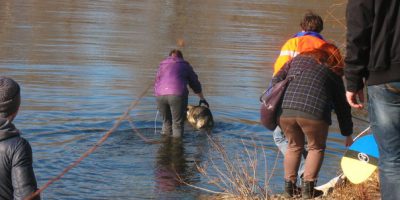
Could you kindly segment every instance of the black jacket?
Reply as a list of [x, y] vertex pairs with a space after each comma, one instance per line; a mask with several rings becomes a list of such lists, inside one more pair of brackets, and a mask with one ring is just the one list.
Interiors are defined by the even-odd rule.
[[294, 111], [301, 114], [302, 117], [312, 119], [323, 120], [330, 124], [331, 124], [331, 114], [332, 108], [335, 110], [342, 135], [347, 136], [351, 135], [353, 130], [353, 126], [350, 106], [347, 102], [345, 95], [345, 90], [343, 80], [329, 69], [327, 67], [316, 62], [315, 59], [307, 56], [298, 55], [284, 65], [284, 66], [276, 75], [272, 80], [272, 85], [284, 79], [288, 76], [296, 75], [294, 78], [289, 84], [285, 92], [282, 104], [283, 116], [287, 116], [287, 112]]
[[[14, 199], [16, 200], [23, 199], [37, 190], [37, 185], [32, 165], [32, 150], [28, 141], [21, 137], [19, 132], [11, 122], [0, 118], [0, 200], [9, 200]], [[40, 197], [35, 198], [39, 199]]]
[[345, 63], [345, 74], [348, 91], [354, 92], [358, 91], [364, 87], [363, 78], [368, 79], [368, 85], [374, 85], [400, 81], [400, 16], [399, 12], [400, 8], [400, 0], [349, 0], [347, 6], [346, 18], [347, 24], [347, 41]]

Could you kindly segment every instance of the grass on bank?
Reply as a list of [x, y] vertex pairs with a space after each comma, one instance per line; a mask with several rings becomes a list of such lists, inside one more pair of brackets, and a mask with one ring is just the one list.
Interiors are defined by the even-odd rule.
[[[221, 144], [210, 137], [211, 149], [219, 157], [211, 158], [208, 163], [197, 167], [198, 171], [207, 179], [209, 184], [218, 188], [218, 191], [213, 191], [208, 189], [192, 186], [196, 188], [210, 193], [210, 195], [204, 196], [200, 199], [215, 200], [276, 200], [285, 199], [279, 194], [273, 194], [269, 187], [269, 181], [274, 173], [277, 161], [277, 158], [272, 168], [268, 174], [267, 165], [266, 152], [265, 148], [257, 146], [254, 141], [250, 150], [243, 142], [244, 152], [240, 154], [236, 153], [233, 157], [229, 157], [225, 148]], [[336, 187], [326, 196], [317, 198], [319, 199], [340, 200], [375, 200], [380, 199], [380, 194], [378, 177], [378, 173], [374, 172], [372, 176], [366, 181], [360, 184], [356, 185], [346, 181], [342, 184]], [[265, 168], [265, 174], [257, 174], [258, 168], [263, 165]], [[260, 152], [263, 160], [259, 162]], [[210, 174], [210, 169], [213, 175]], [[223, 164], [221, 167], [221, 161]]]
[[334, 189], [332, 193], [327, 196], [326, 199], [348, 200], [376, 200], [380, 199], [380, 187], [377, 169], [371, 176], [371, 177], [364, 182], [360, 184], [355, 185], [348, 182], [345, 184], [341, 186]]
[[[269, 181], [273, 174], [268, 174], [268, 171], [272, 171], [275, 169], [268, 170], [266, 151], [265, 148], [257, 146], [255, 142], [245, 145], [245, 141], [241, 141], [244, 147], [242, 153], [232, 152], [228, 153], [221, 143], [210, 137], [209, 136], [210, 152], [213, 152], [208, 161], [205, 162], [201, 165], [197, 165], [197, 169], [200, 174], [208, 180], [208, 184], [214, 187], [217, 191], [212, 190], [195, 186], [185, 183], [185, 184], [210, 193], [211, 194], [200, 198], [202, 199], [219, 199], [244, 199], [255, 200], [270, 199], [271, 193], [268, 186]], [[265, 171], [257, 169], [260, 167], [265, 167]], [[274, 162], [277, 163], [278, 156]], [[263, 175], [259, 172], [263, 171]]]

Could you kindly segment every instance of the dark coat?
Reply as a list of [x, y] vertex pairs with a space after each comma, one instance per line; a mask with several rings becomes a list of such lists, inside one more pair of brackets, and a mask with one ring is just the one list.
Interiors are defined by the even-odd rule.
[[[28, 141], [21, 137], [19, 132], [11, 122], [0, 118], [0, 200], [9, 200], [13, 199], [17, 200], [25, 198], [37, 190], [37, 184], [32, 165], [32, 150]], [[40, 197], [35, 198], [40, 200]]]
[[360, 90], [364, 87], [363, 80], [364, 78], [368, 79], [368, 85], [377, 85], [392, 82], [396, 82], [400, 81], [400, 17], [399, 13], [400, 5], [400, 1], [396, 0], [349, 0], [347, 6], [347, 12], [346, 16], [347, 26], [347, 39], [345, 65], [344, 69], [346, 78], [347, 90], [352, 92], [356, 92]]

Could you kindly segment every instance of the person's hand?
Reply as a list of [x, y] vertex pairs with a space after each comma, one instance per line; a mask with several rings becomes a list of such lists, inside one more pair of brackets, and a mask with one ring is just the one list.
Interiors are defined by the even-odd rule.
[[[363, 103], [364, 101], [364, 96], [363, 89], [362, 89], [357, 92], [354, 92], [346, 91], [346, 97], [348, 102], [351, 107], [358, 109], [363, 109], [364, 107]], [[358, 102], [357, 98], [358, 96], [358, 98], [360, 102]]]
[[353, 140], [352, 136], [346, 136], [345, 142], [345, 146], [348, 147], [352, 145], [354, 141]]
[[209, 104], [208, 103], [205, 99], [201, 99], [199, 102], [199, 106], [201, 106], [201, 104], [205, 104], [207, 108], [208, 107], [209, 109]]

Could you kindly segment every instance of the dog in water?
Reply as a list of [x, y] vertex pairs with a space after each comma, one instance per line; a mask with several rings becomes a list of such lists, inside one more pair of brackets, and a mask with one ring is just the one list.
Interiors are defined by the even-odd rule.
[[205, 106], [200, 105], [198, 106], [188, 105], [187, 110], [187, 117], [188, 121], [195, 129], [199, 130], [203, 130], [210, 131], [213, 127], [214, 126], [214, 122], [212, 114], [209, 108]]

